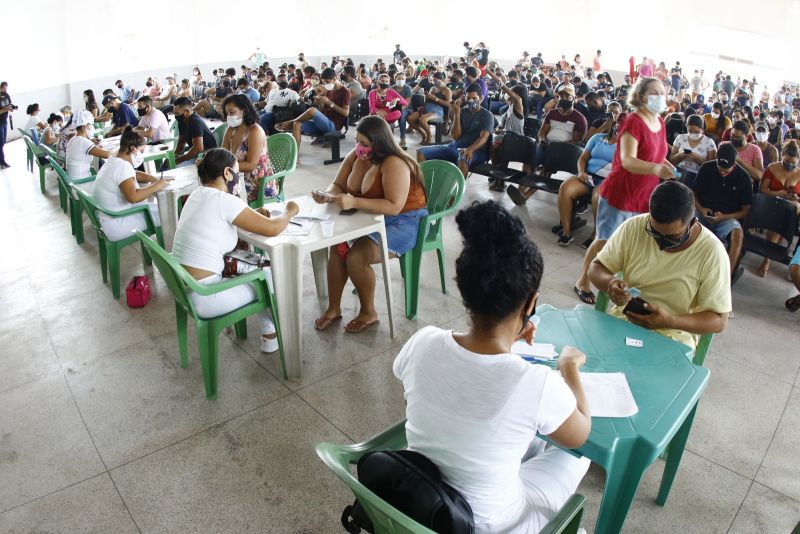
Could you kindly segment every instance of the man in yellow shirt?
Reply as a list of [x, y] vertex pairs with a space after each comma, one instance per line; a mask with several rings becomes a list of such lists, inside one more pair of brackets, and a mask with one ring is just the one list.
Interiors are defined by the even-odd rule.
[[[592, 283], [601, 290], [607, 292], [615, 306], [609, 313], [655, 331], [695, 348], [698, 335], [722, 332], [727, 326], [728, 315], [731, 310], [730, 271], [728, 256], [722, 243], [695, 219], [693, 194], [689, 188], [677, 181], [668, 181], [659, 185], [650, 196], [649, 213], [631, 218], [619, 227], [593, 262], [588, 273]], [[635, 308], [635, 302], [625, 311], [632, 298], [630, 288], [637, 288], [645, 305]], [[621, 279], [614, 273], [622, 273]]]

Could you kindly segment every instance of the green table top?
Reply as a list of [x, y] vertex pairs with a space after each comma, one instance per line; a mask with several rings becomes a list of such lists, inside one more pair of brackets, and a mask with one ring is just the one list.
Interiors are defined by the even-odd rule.
[[[692, 365], [690, 348], [669, 338], [598, 311], [580, 306], [573, 310], [559, 310], [548, 305], [538, 306], [536, 315], [542, 318], [536, 333], [536, 342], [555, 344], [557, 352], [565, 345], [575, 346], [586, 354], [587, 360], [581, 372], [624, 372], [639, 410], [634, 416], [626, 418], [592, 418], [592, 430], [587, 443], [575, 452], [606, 466], [621, 440], [635, 440], [637, 449], [654, 460], [667, 445], [697, 402], [708, 383], [709, 369]], [[643, 340], [643, 348], [626, 346], [626, 337]]]

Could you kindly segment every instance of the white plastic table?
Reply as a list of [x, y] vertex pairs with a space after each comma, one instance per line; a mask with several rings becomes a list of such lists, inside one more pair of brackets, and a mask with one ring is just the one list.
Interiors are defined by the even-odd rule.
[[155, 195], [157, 199], [165, 250], [171, 253], [178, 220], [178, 200], [182, 197], [189, 194], [200, 185], [196, 167], [191, 165], [170, 170], [164, 173], [164, 177], [172, 177], [173, 181]]
[[284, 236], [268, 237], [239, 230], [239, 238], [265, 251], [270, 258], [273, 283], [282, 336], [287, 379], [297, 380], [301, 379], [302, 363], [302, 305], [304, 256], [311, 253], [317, 296], [327, 298], [327, 264], [329, 247], [373, 233], [378, 233], [380, 237], [382, 268], [389, 318], [390, 336], [394, 338], [393, 305], [386, 234], [383, 215], [376, 215], [360, 211], [348, 216], [339, 215], [339, 209], [334, 203], [315, 206], [315, 213], [327, 213], [335, 221], [334, 234], [330, 237], [323, 237], [320, 224], [315, 221], [309, 236]]
[[[144, 158], [145, 172], [152, 175], [156, 175], [157, 171], [154, 161], [167, 159], [174, 162], [174, 150], [173, 145], [168, 142], [163, 144], [151, 145], [146, 145], [144, 153]], [[100, 141], [100, 147], [106, 150], [111, 151], [116, 153], [119, 149], [121, 136], [113, 136], [115, 137], [105, 138]]]

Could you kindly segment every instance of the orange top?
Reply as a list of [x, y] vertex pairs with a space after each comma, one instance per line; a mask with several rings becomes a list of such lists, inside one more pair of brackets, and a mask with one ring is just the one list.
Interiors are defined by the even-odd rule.
[[[410, 184], [408, 196], [405, 204], [401, 211], [403, 213], [427, 207], [427, 201], [424, 188], [414, 176], [412, 176]], [[384, 191], [382, 183], [382, 179], [375, 179], [373, 183], [365, 193], [358, 191], [351, 190], [349, 186], [347, 187], [348, 191], [352, 196], [371, 199], [380, 199], [385, 198]]]
[[785, 191], [796, 194], [800, 194], [800, 189], [797, 184], [787, 187], [779, 181], [774, 175], [769, 168], [767, 168], [762, 178], [769, 178], [769, 182], [768, 186], [769, 190], [774, 191]]

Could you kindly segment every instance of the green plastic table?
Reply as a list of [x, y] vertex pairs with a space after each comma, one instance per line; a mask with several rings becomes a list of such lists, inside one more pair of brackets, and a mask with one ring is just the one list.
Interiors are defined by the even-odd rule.
[[[586, 443], [572, 452], [590, 459], [604, 468], [607, 474], [603, 496], [595, 529], [596, 534], [620, 532], [644, 472], [669, 445], [669, 452], [657, 500], [658, 505], [664, 505], [679, 465], [691, 427], [699, 399], [708, 384], [709, 370], [691, 364], [691, 351], [687, 346], [656, 333], [581, 305], [572, 310], [559, 310], [548, 305], [541, 305], [535, 314], [541, 318], [536, 337], [537, 342], [554, 344], [557, 350], [566, 345], [575, 346], [586, 354], [587, 360], [582, 372], [624, 372], [639, 410], [634, 416], [626, 418], [592, 418], [592, 431]], [[626, 346], [626, 337], [643, 340], [643, 348]]]

